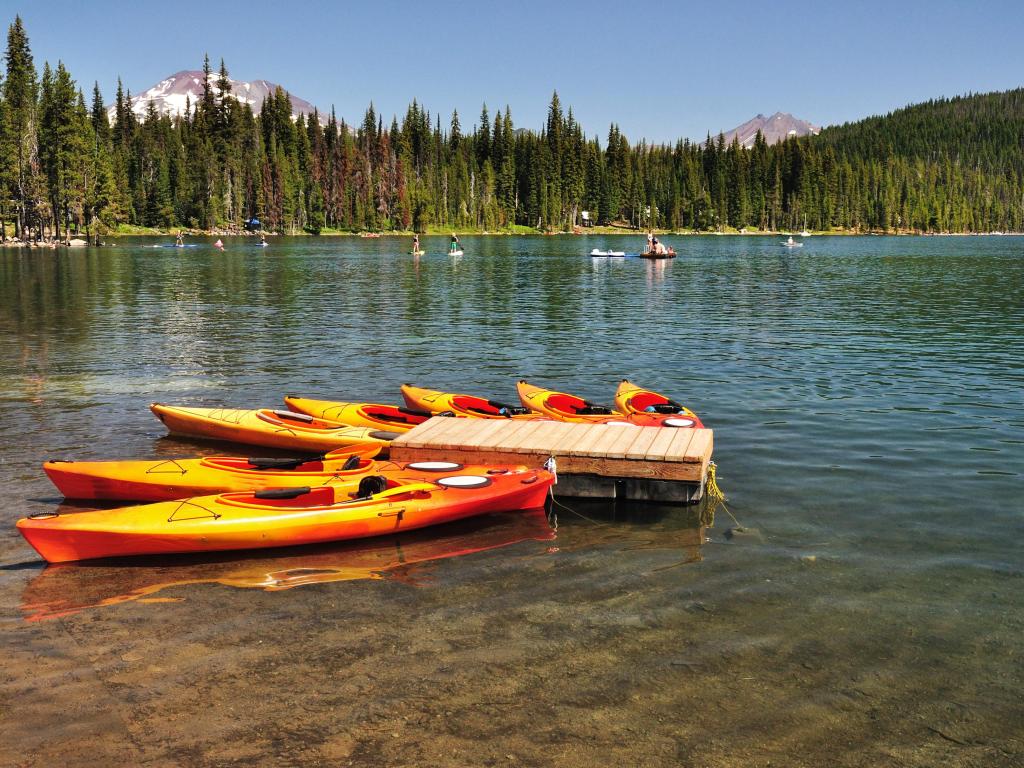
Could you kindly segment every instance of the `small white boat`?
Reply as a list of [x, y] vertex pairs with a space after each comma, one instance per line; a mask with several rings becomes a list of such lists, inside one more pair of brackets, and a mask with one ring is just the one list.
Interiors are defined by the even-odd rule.
[[601, 250], [596, 248], [590, 252], [590, 256], [595, 257], [622, 257], [626, 256], [624, 251]]
[[460, 249], [458, 250], [450, 251], [449, 250], [448, 255], [453, 256], [460, 256], [464, 255], [464, 251]]
[[803, 247], [803, 242], [795, 241], [791, 235], [787, 240], [782, 242], [781, 245], [784, 247], [794, 248], [795, 247]]

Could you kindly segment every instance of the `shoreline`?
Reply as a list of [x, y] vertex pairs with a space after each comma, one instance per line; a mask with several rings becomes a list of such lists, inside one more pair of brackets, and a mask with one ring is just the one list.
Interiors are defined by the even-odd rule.
[[[1023, 237], [1024, 232], [955, 232], [875, 231], [858, 232], [850, 231], [812, 231], [807, 236], [792, 231], [718, 232], [652, 230], [656, 237], [748, 237], [752, 238], [773, 237], [892, 237]], [[288, 238], [307, 238], [410, 239], [417, 234], [421, 237], [449, 237], [451, 232], [436, 232], [420, 233], [401, 231], [374, 233], [346, 232], [334, 231], [317, 234], [306, 232], [290, 234], [263, 232], [229, 232], [218, 230], [204, 231], [186, 231], [184, 236], [192, 238], [254, 238], [262, 235], [269, 239]], [[25, 248], [47, 250], [63, 248], [81, 248], [107, 244], [112, 240], [143, 238], [174, 238], [180, 230], [168, 231], [108, 233], [102, 243], [88, 242], [81, 238], [73, 238], [72, 243], [47, 241], [23, 241], [10, 238], [0, 242], [0, 248]], [[460, 237], [585, 237], [590, 236], [644, 238], [647, 232], [600, 228], [590, 228], [581, 232], [550, 232], [528, 231], [524, 232], [457, 230], [453, 233]]]

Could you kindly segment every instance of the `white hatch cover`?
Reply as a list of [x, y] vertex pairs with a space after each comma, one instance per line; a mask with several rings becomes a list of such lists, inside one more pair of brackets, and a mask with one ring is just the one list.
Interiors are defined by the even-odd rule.
[[438, 479], [437, 483], [445, 487], [460, 488], [475, 488], [487, 486], [492, 482], [490, 478], [482, 476], [464, 475], [462, 476], [452, 476]]
[[675, 427], [693, 427], [695, 423], [694, 419], [676, 417], [666, 419], [662, 422], [664, 426]]
[[454, 462], [436, 461], [423, 461], [408, 464], [407, 468], [415, 470], [437, 472], [455, 471], [461, 469], [463, 465]]

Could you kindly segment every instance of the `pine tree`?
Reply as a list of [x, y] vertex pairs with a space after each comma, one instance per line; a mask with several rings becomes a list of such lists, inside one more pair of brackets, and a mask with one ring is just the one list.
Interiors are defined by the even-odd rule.
[[6, 70], [3, 82], [2, 98], [4, 104], [3, 121], [0, 125], [0, 184], [6, 191], [5, 198], [14, 200], [15, 236], [27, 240], [29, 208], [34, 197], [36, 172], [32, 165], [36, 162], [36, 107], [37, 91], [36, 74], [27, 36], [20, 16], [16, 16], [8, 31], [5, 56]]

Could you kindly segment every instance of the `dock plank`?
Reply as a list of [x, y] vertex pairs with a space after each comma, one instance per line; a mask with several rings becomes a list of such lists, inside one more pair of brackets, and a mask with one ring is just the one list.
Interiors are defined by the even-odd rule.
[[502, 434], [506, 425], [498, 421], [482, 419], [465, 419], [466, 424], [460, 424], [459, 429], [445, 434], [444, 439], [451, 444], [475, 448], [482, 448], [486, 441], [493, 436]]
[[445, 423], [440, 426], [429, 433], [425, 442], [425, 447], [435, 448], [446, 448], [458, 445], [460, 435], [464, 434], [463, 426], [459, 422], [464, 420], [447, 418]]
[[644, 427], [641, 431], [641, 433], [625, 452], [622, 458], [638, 460], [643, 460], [654, 442], [660, 435], [664, 428], [654, 427]]
[[669, 447], [665, 459], [666, 461], [679, 462], [685, 462], [686, 451], [697, 430], [686, 428], [676, 429], [676, 435]]
[[557, 451], [558, 455], [565, 455], [571, 452], [582, 440], [586, 439], [590, 432], [589, 427], [593, 425], [576, 423], [573, 425], [574, 429], [565, 436], [560, 442], [557, 447]]
[[601, 441], [591, 446], [591, 453], [608, 457], [618, 456], [624, 453], [625, 449], [634, 441], [641, 428], [634, 425], [611, 424], [602, 426], [604, 430]]
[[577, 456], [586, 456], [591, 454], [593, 447], [605, 439], [604, 431], [608, 427], [598, 424], [591, 424], [586, 425], [587, 431], [573, 447], [566, 452], [561, 452], [562, 455]]
[[644, 457], [646, 460], [657, 461], [664, 460], [665, 452], [668, 449], [675, 437], [674, 429], [663, 428], [655, 438]]
[[427, 436], [442, 424], [450, 419], [450, 417], [432, 417], [425, 422], [415, 427], [411, 430], [401, 435], [392, 442], [392, 446], [398, 444], [418, 447], [426, 444], [428, 440]]
[[530, 420], [520, 420], [498, 421], [494, 421], [501, 426], [485, 437], [476, 442], [477, 447], [488, 450], [496, 449], [513, 439], [515, 435], [522, 431], [532, 423]]
[[528, 451], [520, 450], [520, 446], [539, 430], [543, 429], [544, 425], [551, 422], [535, 421], [529, 421], [526, 429], [517, 430], [506, 440], [501, 442], [496, 448], [496, 450], [514, 453], [525, 453]]
[[672, 439], [663, 445], [663, 448], [657, 452], [652, 452], [648, 454], [648, 460], [661, 461], [678, 461], [685, 453], [686, 448], [692, 439], [694, 430], [686, 428], [668, 428], [672, 435]]
[[632, 446], [647, 430], [661, 429], [658, 427], [625, 427], [611, 426], [610, 429], [619, 429], [622, 433], [620, 437], [610, 444], [604, 454], [609, 458], [624, 459]]
[[543, 424], [541, 428], [533, 432], [518, 444], [518, 450], [529, 453], [538, 452], [550, 455], [560, 453], [560, 443], [576, 431], [576, 425], [568, 423], [556, 422], [548, 422]]
[[701, 477], [705, 473], [712, 454], [713, 442], [713, 432], [710, 430], [699, 430], [687, 448], [685, 458], [686, 463], [697, 464], [701, 469]]

